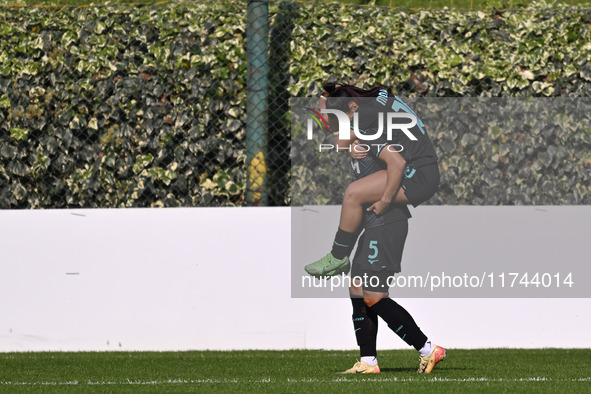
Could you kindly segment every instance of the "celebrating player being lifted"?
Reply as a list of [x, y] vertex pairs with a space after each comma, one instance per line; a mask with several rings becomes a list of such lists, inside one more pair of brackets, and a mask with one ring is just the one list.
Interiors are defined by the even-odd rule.
[[[436, 153], [423, 125], [416, 115], [404, 102], [381, 87], [365, 90], [350, 85], [324, 84], [325, 91], [319, 101], [319, 109], [338, 110], [347, 114], [350, 121], [355, 120], [354, 129], [371, 140], [371, 145], [364, 143], [364, 149], [356, 149], [359, 145], [358, 137], [352, 128], [347, 139], [340, 138], [337, 142], [339, 150], [348, 150], [352, 157], [353, 181], [346, 190], [342, 206], [340, 221], [331, 252], [316, 262], [305, 267], [306, 272], [314, 276], [329, 276], [347, 273], [351, 267], [349, 258], [361, 230], [365, 230], [359, 240], [351, 271], [351, 278], [367, 278], [353, 281], [349, 291], [353, 308], [353, 321], [361, 358], [354, 366], [342, 373], [379, 373], [376, 344], [379, 315], [397, 335], [420, 352], [418, 373], [430, 373], [435, 365], [446, 357], [446, 350], [439, 346], [433, 345], [406, 310], [388, 296], [388, 278], [401, 271], [401, 259], [408, 228], [408, 220], [411, 216], [407, 207], [409, 203], [416, 207], [434, 195], [440, 182]], [[416, 121], [407, 133], [377, 133], [384, 127], [384, 120], [377, 114], [389, 112], [411, 114]], [[331, 130], [338, 130], [340, 122], [333, 112], [327, 117]], [[389, 146], [403, 147], [389, 150]]]

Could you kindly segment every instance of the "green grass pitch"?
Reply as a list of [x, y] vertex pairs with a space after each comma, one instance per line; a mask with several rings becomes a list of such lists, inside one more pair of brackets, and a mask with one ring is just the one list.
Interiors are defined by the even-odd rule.
[[213, 351], [167, 352], [0, 353], [0, 392], [196, 392], [254, 392], [293, 393], [372, 392], [429, 392], [446, 393], [469, 392], [547, 392], [574, 393], [591, 392], [591, 349], [495, 349], [469, 350], [449, 349], [447, 358], [429, 375], [417, 375], [418, 358], [415, 350], [392, 350], [378, 352], [382, 374], [339, 375], [335, 372], [351, 367], [358, 355], [356, 351], [245, 351], [217, 352]]

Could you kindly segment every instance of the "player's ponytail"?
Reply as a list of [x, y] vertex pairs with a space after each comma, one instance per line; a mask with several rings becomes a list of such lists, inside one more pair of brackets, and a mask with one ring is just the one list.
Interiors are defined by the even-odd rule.
[[326, 108], [331, 109], [337, 109], [345, 112], [349, 112], [348, 101], [346, 100], [331, 100], [331, 98], [341, 98], [348, 97], [352, 98], [361, 97], [378, 97], [379, 91], [387, 88], [379, 86], [367, 90], [359, 88], [353, 85], [349, 85], [338, 82], [328, 82], [323, 84], [324, 91], [322, 95], [327, 98]]
[[334, 83], [330, 83], [326, 82], [323, 86], [325, 92], [323, 95], [330, 97], [377, 97], [380, 90], [387, 89], [381, 86], [377, 86], [367, 90], [359, 88], [353, 85], [342, 84], [338, 82]]

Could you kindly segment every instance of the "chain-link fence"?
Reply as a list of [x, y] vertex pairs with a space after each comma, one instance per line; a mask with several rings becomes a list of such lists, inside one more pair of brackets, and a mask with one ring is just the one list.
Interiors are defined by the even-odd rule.
[[0, 204], [1, 208], [193, 206], [245, 205], [246, 172], [245, 164], [247, 72], [245, 40], [246, 28], [245, 2], [211, 2], [169, 4], [165, 5], [45, 8], [4, 8], [0, 28], [1, 41], [0, 68]]
[[[439, 96], [588, 97], [591, 92], [591, 11], [583, 9], [536, 9], [500, 11], [414, 10], [291, 1], [210, 1], [191, 3], [32, 8], [3, 6], [0, 18], [0, 208], [23, 208], [284, 205], [290, 204], [290, 98], [319, 96], [322, 82], [336, 79], [363, 87], [386, 85], [400, 96], [423, 97]], [[525, 155], [502, 153], [502, 136], [474, 136], [488, 142], [464, 144], [464, 135], [457, 130], [431, 132], [445, 173], [436, 204], [471, 204], [472, 196], [456, 186], [470, 179], [489, 177], [479, 187], [483, 195], [509, 188], [513, 179], [501, 176], [518, 167], [532, 169], [519, 180], [533, 197], [543, 187], [564, 191], [547, 198], [524, 198], [524, 203], [558, 203], [581, 204], [590, 202], [591, 132], [583, 130], [524, 135], [517, 150], [528, 151]], [[487, 168], [461, 165], [476, 146], [482, 148], [482, 154], [498, 155]], [[511, 199], [490, 199], [495, 204], [511, 203]]]

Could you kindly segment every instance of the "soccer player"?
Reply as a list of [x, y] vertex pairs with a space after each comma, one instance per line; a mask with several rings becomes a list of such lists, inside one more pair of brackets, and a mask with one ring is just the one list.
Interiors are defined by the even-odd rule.
[[[411, 130], [417, 137], [414, 145], [398, 136], [394, 142], [380, 136], [368, 154], [356, 151], [357, 144], [356, 137], [352, 132], [349, 140], [338, 140], [338, 147], [352, 146], [352, 165], [354, 182], [348, 187], [344, 198], [340, 222], [331, 253], [318, 261], [305, 267], [306, 272], [314, 276], [329, 276], [348, 272], [350, 265], [348, 257], [354, 247], [362, 222], [364, 229], [353, 262], [351, 277], [364, 279], [355, 280], [350, 289], [355, 332], [361, 358], [354, 366], [342, 373], [380, 373], [377, 359], [376, 342], [378, 322], [377, 316], [381, 317], [396, 334], [420, 352], [418, 373], [430, 373], [435, 365], [447, 355], [442, 347], [433, 345], [406, 310], [388, 296], [388, 278], [399, 272], [402, 253], [408, 229], [407, 219], [411, 216], [406, 204], [411, 202], [415, 207], [435, 194], [439, 180], [436, 154], [419, 119]], [[366, 91], [353, 86], [327, 84], [318, 106], [341, 109], [352, 119], [354, 112], [359, 112], [360, 131], [371, 135], [378, 125], [377, 113], [401, 110], [416, 116], [406, 104], [383, 88], [376, 88]], [[348, 97], [352, 99], [329, 100], [333, 97]], [[389, 146], [404, 146], [402, 152]], [[373, 99], [354, 100], [356, 97], [373, 97]], [[333, 118], [331, 129], [336, 126]]]

